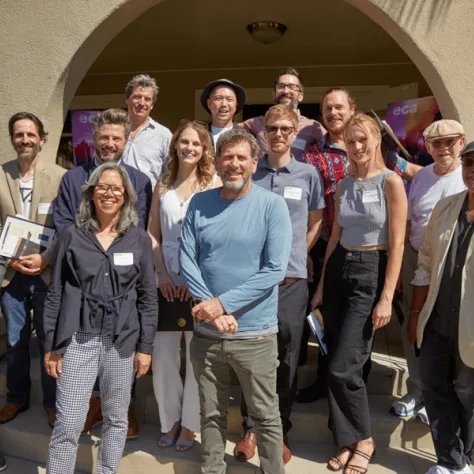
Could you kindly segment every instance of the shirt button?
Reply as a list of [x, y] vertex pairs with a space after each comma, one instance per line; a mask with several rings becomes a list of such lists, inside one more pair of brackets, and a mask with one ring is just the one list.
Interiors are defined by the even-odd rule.
[[351, 257], [352, 255], [351, 251], [350, 253], [349, 251], [347, 254], [348, 257]]
[[107, 272], [106, 271], [105, 276], [109, 276], [109, 273]]
[[180, 242], [181, 242], [181, 237], [177, 237], [177, 241]]
[[178, 221], [179, 226], [180, 225], [184, 222], [180, 219], [179, 221]]
[[183, 207], [184, 205], [184, 204], [182, 201], [180, 204], [180, 207]]

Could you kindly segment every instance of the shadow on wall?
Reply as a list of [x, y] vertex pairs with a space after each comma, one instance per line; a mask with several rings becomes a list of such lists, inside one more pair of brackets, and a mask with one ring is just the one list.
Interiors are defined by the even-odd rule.
[[414, 26], [421, 15], [429, 15], [428, 27], [431, 28], [436, 26], [443, 22], [450, 7], [454, 2], [454, 0], [434, 0], [430, 1], [422, 0], [398, 0], [395, 8], [393, 0], [383, 0], [378, 2], [379, 6], [386, 11], [393, 10], [393, 16], [402, 27], [410, 28]]

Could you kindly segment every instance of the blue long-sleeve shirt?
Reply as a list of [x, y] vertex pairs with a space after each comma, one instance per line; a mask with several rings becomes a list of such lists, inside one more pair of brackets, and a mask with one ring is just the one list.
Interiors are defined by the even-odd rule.
[[252, 338], [264, 334], [277, 333], [277, 312], [278, 284], [285, 276], [291, 248], [291, 226], [288, 208], [283, 198], [252, 183], [248, 193], [240, 199], [226, 200], [221, 197], [219, 188], [196, 194], [191, 200], [181, 234], [180, 261], [181, 274], [193, 298], [206, 299], [218, 297], [227, 314], [233, 314], [239, 322], [238, 332], [234, 336], [227, 334], [220, 335], [212, 324], [195, 325], [195, 331], [203, 335], [224, 338]]

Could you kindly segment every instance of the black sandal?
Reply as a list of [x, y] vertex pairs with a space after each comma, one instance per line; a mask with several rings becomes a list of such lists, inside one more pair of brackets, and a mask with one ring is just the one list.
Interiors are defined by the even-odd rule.
[[[367, 468], [365, 468], [361, 466], [353, 465], [348, 463], [344, 468], [344, 473], [342, 474], [349, 474], [345, 472], [347, 471], [345, 470], [350, 469], [360, 474], [367, 474], [368, 470], [368, 466]], [[357, 455], [363, 458], [367, 459], [369, 464], [373, 461], [374, 458], [376, 453], [375, 447], [371, 455], [368, 454], [356, 449], [352, 449], [352, 453]]]
[[[326, 466], [327, 469], [333, 472], [337, 472], [343, 470], [346, 466], [336, 457], [331, 457]], [[352, 454], [353, 454], [353, 449], [347, 446], [345, 447], [344, 447], [340, 450], [339, 455], [344, 453], [348, 451]], [[329, 463], [332, 461], [338, 464], [339, 466], [337, 469], [333, 468]]]

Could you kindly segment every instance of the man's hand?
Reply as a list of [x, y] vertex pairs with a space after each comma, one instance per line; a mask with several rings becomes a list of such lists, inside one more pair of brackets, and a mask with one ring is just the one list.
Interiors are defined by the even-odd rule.
[[45, 353], [44, 360], [45, 369], [48, 375], [52, 377], [57, 380], [62, 372], [62, 356], [56, 353], [56, 351], [50, 351]]
[[40, 272], [46, 268], [49, 263], [43, 258], [42, 254], [31, 254], [27, 256], [20, 256], [19, 259], [22, 264], [27, 267], [31, 270], [39, 270]]
[[204, 322], [210, 322], [219, 317], [220, 316], [224, 315], [225, 311], [220, 302], [218, 298], [210, 298], [210, 299], [203, 301], [195, 306], [192, 310], [192, 315], [200, 320]]
[[20, 257], [20, 259], [14, 259], [10, 260], [9, 265], [12, 268], [16, 271], [27, 275], [33, 276], [38, 275], [41, 273], [41, 269], [36, 267], [36, 266], [32, 268], [31, 269], [29, 265], [33, 265], [32, 264], [29, 260], [25, 262], [21, 259], [26, 257]]
[[147, 373], [150, 367], [152, 358], [151, 354], [146, 354], [138, 352], [137, 351], [135, 358], [135, 367], [136, 377], [139, 378]]
[[235, 319], [233, 315], [222, 315], [212, 320], [211, 324], [213, 325], [218, 329], [219, 333], [224, 333], [235, 334], [238, 329], [238, 323], [236, 319]]
[[410, 311], [409, 315], [409, 319], [407, 325], [407, 337], [410, 344], [412, 348], [415, 348], [416, 339], [417, 335], [417, 330], [418, 320], [420, 312], [418, 311]]

